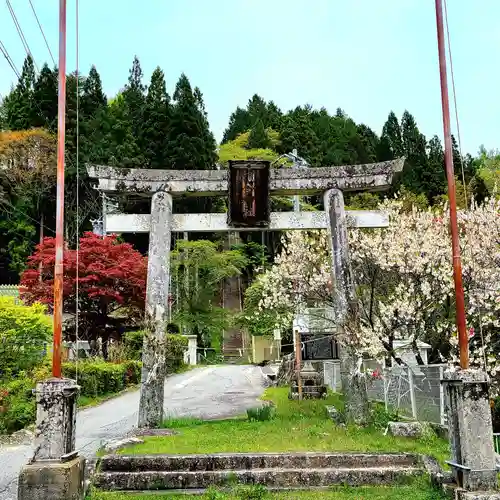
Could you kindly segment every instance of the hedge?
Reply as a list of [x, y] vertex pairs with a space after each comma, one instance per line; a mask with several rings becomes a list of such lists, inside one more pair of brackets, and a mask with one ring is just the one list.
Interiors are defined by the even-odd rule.
[[[188, 344], [188, 340], [185, 336], [174, 334], [166, 334], [166, 373], [168, 374], [175, 373], [181, 369], [184, 363], [184, 353]], [[124, 341], [127, 355], [131, 359], [140, 360], [142, 356], [142, 351], [144, 335], [144, 331], [125, 332]]]
[[68, 378], [75, 380], [81, 388], [80, 393], [82, 396], [93, 397], [102, 396], [119, 392], [132, 385], [139, 384], [141, 375], [141, 363], [137, 361], [129, 361], [121, 363], [110, 363], [103, 361], [82, 361], [78, 363], [63, 363], [63, 375]]
[[[141, 364], [140, 360], [144, 334], [141, 330], [137, 332], [129, 332], [125, 335], [124, 342], [130, 361], [115, 363], [106, 362], [102, 360], [82, 360], [77, 363], [63, 363], [63, 376], [77, 381], [81, 388], [80, 395], [91, 398], [114, 394], [140, 382], [141, 374]], [[0, 377], [0, 434], [15, 432], [35, 422], [36, 412], [35, 398], [33, 392], [37, 382], [50, 377], [50, 367], [46, 358], [41, 364], [38, 357], [38, 366], [28, 371], [18, 371], [14, 380], [5, 378], [3, 383]], [[187, 338], [181, 335], [169, 334], [166, 337], [166, 374], [174, 373], [180, 370], [183, 365], [184, 353], [187, 346]], [[38, 324], [28, 321], [22, 321], [24, 325]]]
[[50, 317], [46, 315], [44, 306], [37, 304], [30, 306], [19, 304], [14, 297], [0, 297], [0, 378], [10, 379], [22, 372], [31, 370], [41, 363], [46, 353], [46, 345], [51, 340], [52, 332], [52, 325]]
[[[141, 363], [137, 361], [130, 361], [118, 364], [107, 363], [103, 361], [84, 361], [77, 363], [63, 363], [63, 375], [69, 378], [76, 379], [81, 388], [80, 395], [92, 398], [117, 393], [132, 385], [139, 383], [141, 375]], [[0, 385], [0, 434], [11, 433], [21, 429], [35, 422], [36, 414], [36, 404], [33, 392], [37, 382], [50, 377], [50, 367], [44, 364], [29, 374], [25, 372], [20, 372], [16, 379]]]
[[[134, 355], [135, 359], [119, 363], [111, 363], [100, 360], [82, 360], [77, 363], [64, 363], [62, 368], [64, 377], [76, 380], [81, 388], [80, 395], [92, 398], [118, 393], [128, 387], [139, 383], [141, 376], [141, 364], [140, 359], [144, 334], [140, 332], [128, 332], [124, 340], [129, 356]], [[14, 432], [34, 423], [36, 415], [35, 399], [33, 392], [37, 382], [50, 377], [50, 367], [46, 361], [29, 372], [22, 371], [18, 373], [15, 380], [3, 383], [0, 378], [0, 434]], [[166, 339], [166, 374], [174, 373], [180, 370], [183, 365], [184, 352], [187, 346], [187, 338], [180, 335], [167, 334]]]

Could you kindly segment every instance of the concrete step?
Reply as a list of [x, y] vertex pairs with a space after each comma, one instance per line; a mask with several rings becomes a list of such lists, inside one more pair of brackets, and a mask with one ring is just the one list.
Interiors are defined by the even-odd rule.
[[186, 471], [190, 472], [201, 471], [229, 471], [281, 468], [286, 469], [354, 468], [371, 467], [414, 467], [420, 465], [420, 458], [416, 455], [400, 453], [390, 454], [366, 453], [334, 453], [300, 452], [298, 453], [245, 453], [190, 455], [137, 455], [133, 456], [117, 455], [106, 455], [101, 460], [99, 469], [103, 472], [131, 472], [150, 471], [161, 472]]
[[282, 489], [318, 487], [327, 487], [333, 485], [347, 485], [351, 486], [374, 485], [385, 485], [403, 482], [409, 478], [423, 474], [423, 470], [416, 467], [359, 467], [355, 468], [262, 468], [250, 470], [177, 471], [149, 471], [145, 470], [133, 472], [98, 472], [94, 478], [94, 485], [102, 490], [113, 491], [180, 490], [204, 489], [213, 486], [227, 486], [233, 484], [261, 484], [267, 487]]

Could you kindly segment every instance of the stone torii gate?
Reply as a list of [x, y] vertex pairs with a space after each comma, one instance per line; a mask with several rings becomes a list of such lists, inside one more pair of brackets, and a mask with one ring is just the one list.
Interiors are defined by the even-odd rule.
[[[332, 243], [332, 266], [337, 290], [340, 324], [346, 316], [349, 303], [356, 298], [348, 250], [347, 227], [378, 228], [388, 226], [387, 214], [376, 211], [344, 211], [343, 192], [362, 191], [383, 191], [389, 189], [396, 174], [403, 170], [404, 158], [391, 161], [362, 165], [301, 169], [269, 169], [269, 162], [255, 161], [230, 162], [229, 170], [178, 171], [170, 170], [130, 169], [91, 165], [87, 167], [89, 177], [98, 180], [97, 189], [110, 196], [137, 194], [151, 197], [151, 214], [106, 214], [104, 224], [108, 233], [149, 232], [149, 240], [144, 347], [138, 427], [158, 427], [162, 424], [164, 396], [164, 340], [167, 322], [170, 275], [171, 232], [209, 232], [329, 229]], [[183, 196], [218, 196], [230, 194], [230, 214], [173, 214], [173, 199]], [[324, 194], [325, 212], [283, 212], [269, 213], [268, 195], [313, 195]], [[232, 212], [231, 203], [238, 206], [237, 214], [248, 222], [237, 222]], [[255, 194], [259, 192], [264, 193], [264, 207]]]

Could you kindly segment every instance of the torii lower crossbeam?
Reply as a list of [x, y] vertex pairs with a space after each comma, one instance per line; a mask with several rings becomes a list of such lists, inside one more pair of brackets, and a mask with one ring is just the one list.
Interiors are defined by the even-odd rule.
[[[199, 232], [258, 231], [267, 230], [271, 231], [290, 230], [303, 230], [326, 229], [330, 227], [326, 212], [319, 211], [317, 212], [274, 212], [270, 214], [270, 223], [267, 228], [241, 227], [230, 227], [227, 222], [227, 215], [223, 213], [177, 214], [172, 214], [171, 227], [171, 232]], [[107, 214], [105, 223], [106, 233], [149, 233], [151, 226], [151, 214]], [[389, 223], [387, 214], [381, 211], [346, 211], [347, 226], [351, 228], [378, 228], [387, 227]]]

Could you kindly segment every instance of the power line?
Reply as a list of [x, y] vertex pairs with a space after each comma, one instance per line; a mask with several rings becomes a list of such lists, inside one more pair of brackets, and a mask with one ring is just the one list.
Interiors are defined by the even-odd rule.
[[[44, 228], [45, 229], [46, 229], [54, 234], [54, 230], [47, 226], [41, 223], [25, 212], [11, 203], [9, 200], [4, 200], [4, 202], [3, 203], [7, 205], [15, 211], [16, 211], [23, 215], [32, 221], [39, 226]], [[5, 206], [4, 209], [8, 214], [14, 215], [14, 212], [5, 209]]]
[[16, 75], [20, 80], [20, 75], [15, 65], [6, 48], [2, 41], [0, 39], [0, 50]]
[[48, 50], [54, 65], [55, 66], [57, 66], [51, 50], [47, 40], [43, 29], [39, 20], [32, 2], [32, 0], [29, 0], [30, 5], [37, 22], [43, 37]]
[[27, 54], [28, 55], [32, 58], [34, 65], [37, 71], [39, 71], [39, 69], [34, 59], [22, 29], [18, 21], [14, 11], [10, 2], [10, 0], [6, 0], [7, 5], [9, 9], [10, 13], [22, 42]]

